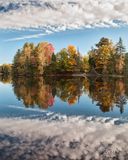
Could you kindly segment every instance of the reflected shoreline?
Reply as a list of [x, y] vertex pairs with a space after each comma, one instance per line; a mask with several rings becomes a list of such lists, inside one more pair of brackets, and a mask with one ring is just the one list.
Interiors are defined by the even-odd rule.
[[[8, 83], [12, 84], [13, 89], [14, 93], [19, 101], [22, 101], [25, 107], [32, 107], [37, 106], [42, 109], [47, 109], [54, 106], [56, 97], [62, 102], [66, 102], [69, 106], [73, 106], [77, 103], [79, 103], [80, 99], [83, 95], [87, 95], [90, 100], [98, 106], [102, 113], [103, 112], [108, 112], [112, 111], [115, 107], [119, 109], [120, 113], [122, 113], [125, 111], [125, 107], [127, 103], [128, 97], [128, 81], [126, 78], [118, 77], [113, 77], [89, 76], [84, 78], [84, 77], [75, 76], [71, 77], [67, 76], [61, 76], [61, 78], [57, 76], [51, 76], [51, 80], [49, 76], [41, 77], [17, 77], [19, 78], [8, 76], [0, 76], [0, 81], [3, 83]], [[84, 102], [86, 105], [86, 98]]]

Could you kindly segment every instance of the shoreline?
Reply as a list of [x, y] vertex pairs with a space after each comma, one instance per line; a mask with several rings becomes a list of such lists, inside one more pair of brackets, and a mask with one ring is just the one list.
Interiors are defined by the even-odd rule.
[[112, 78], [127, 78], [128, 76], [124, 75], [108, 75], [94, 74], [89, 74], [83, 73], [85, 74], [54, 74], [44, 75], [44, 77], [84, 77], [82, 78], [91, 77], [99, 77]]
[[[58, 73], [56, 74], [49, 74], [45, 75], [47, 74], [35, 75], [22, 75], [24, 74], [20, 75], [15, 75], [14, 74], [14, 78], [23, 77], [28, 77], [28, 78], [32, 76], [38, 77], [42, 77], [40, 76], [45, 77], [84, 77], [82, 78], [91, 77], [105, 77], [120, 78], [127, 78], [128, 76], [128, 75], [115, 75], [117, 74], [111, 75], [112, 74], [107, 75], [101, 74], [97, 74], [83, 73], [76, 73], [68, 74]], [[0, 74], [0, 76], [5, 76], [3, 75], [5, 74]], [[6, 76], [12, 76], [13, 77], [12, 75], [5, 75]]]

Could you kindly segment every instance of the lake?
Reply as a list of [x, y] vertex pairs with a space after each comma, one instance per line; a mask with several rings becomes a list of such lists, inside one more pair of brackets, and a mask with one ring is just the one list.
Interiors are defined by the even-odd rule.
[[128, 96], [128, 80], [125, 78], [114, 78], [90, 77], [86, 78], [76, 77], [44, 77], [28, 78], [24, 77], [20, 78], [0, 77], [0, 117], [21, 117], [23, 116], [28, 117], [37, 114], [41, 114], [42, 111], [50, 111], [59, 114], [70, 116], [71, 115], [76, 116], [80, 115], [85, 116], [94, 116], [99, 117], [97, 116], [110, 117], [128, 117], [128, 102], [127, 104]]

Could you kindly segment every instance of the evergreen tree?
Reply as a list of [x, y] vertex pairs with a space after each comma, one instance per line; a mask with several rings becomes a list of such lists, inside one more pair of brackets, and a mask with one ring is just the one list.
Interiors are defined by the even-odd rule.
[[126, 51], [124, 46], [123, 43], [122, 39], [120, 38], [119, 37], [119, 42], [116, 44], [115, 49], [116, 47], [115, 52], [115, 57], [116, 61], [115, 68], [117, 74], [123, 74], [124, 70], [125, 62], [125, 55]]
[[119, 55], [125, 54], [126, 50], [124, 44], [123, 46], [123, 41], [121, 37], [120, 36], [119, 41], [116, 45], [116, 54]]

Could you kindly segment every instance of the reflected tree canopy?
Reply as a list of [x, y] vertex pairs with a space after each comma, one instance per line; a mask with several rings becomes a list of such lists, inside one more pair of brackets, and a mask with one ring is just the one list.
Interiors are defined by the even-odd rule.
[[13, 84], [14, 92], [18, 99], [23, 101], [24, 105], [27, 107], [38, 105], [41, 108], [48, 108], [48, 106], [52, 106], [54, 103], [54, 97], [52, 93], [52, 87], [48, 84], [45, 83], [43, 78], [25, 78], [25, 77], [23, 78], [13, 79]]
[[124, 79], [108, 79], [98, 78], [94, 80], [91, 80], [90, 78], [89, 83], [90, 87], [89, 88], [89, 95], [93, 101], [95, 101], [97, 106], [99, 106], [102, 112], [108, 112], [113, 110], [114, 106], [117, 106], [120, 110], [121, 114], [124, 110], [124, 105], [126, 104], [127, 100], [127, 91], [126, 93], [127, 86]]
[[[124, 112], [128, 97], [128, 81], [124, 78], [109, 78], [95, 77], [91, 78], [72, 77], [68, 78], [58, 77], [59, 78], [53, 77], [44, 77], [46, 78], [41, 77], [31, 78], [26, 77], [18, 78], [4, 77], [0, 77], [0, 81], [4, 83], [12, 83], [14, 92], [18, 99], [21, 100], [26, 107], [32, 107], [37, 106], [43, 109], [54, 106], [55, 101], [57, 96], [62, 101], [68, 103], [68, 105], [73, 105], [79, 102], [80, 97], [85, 94], [89, 96], [92, 101], [93, 104], [94, 102], [98, 108], [103, 112], [108, 112], [112, 111], [114, 107], [118, 107], [121, 113], [123, 113]], [[86, 103], [86, 98], [85, 100], [85, 105]]]
[[5, 83], [3, 84], [10, 83], [12, 82], [12, 77], [9, 75], [0, 75], [0, 82]]

